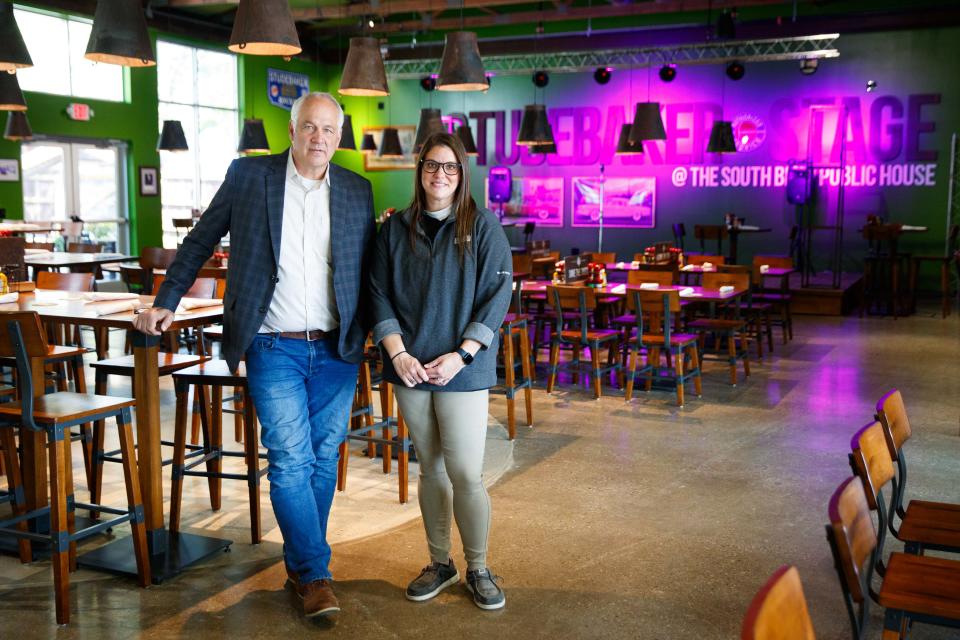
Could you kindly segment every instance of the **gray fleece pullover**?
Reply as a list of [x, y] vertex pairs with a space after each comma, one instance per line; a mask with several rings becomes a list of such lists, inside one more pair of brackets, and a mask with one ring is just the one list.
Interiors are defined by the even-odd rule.
[[[472, 364], [465, 367], [443, 387], [422, 383], [415, 388], [434, 391], [474, 391], [495, 386], [499, 330], [509, 306], [512, 292], [512, 262], [509, 244], [497, 217], [486, 209], [478, 209], [462, 267], [455, 241], [455, 212], [447, 217], [432, 243], [418, 226], [416, 249], [411, 248], [408, 233], [412, 212], [408, 209], [389, 218], [380, 229], [374, 253], [370, 279], [374, 320], [373, 339], [378, 346], [386, 335], [401, 333], [405, 350], [424, 364], [445, 353], [456, 352], [464, 339], [472, 339], [483, 345]], [[402, 385], [388, 358], [384, 356], [384, 375], [388, 381]]]

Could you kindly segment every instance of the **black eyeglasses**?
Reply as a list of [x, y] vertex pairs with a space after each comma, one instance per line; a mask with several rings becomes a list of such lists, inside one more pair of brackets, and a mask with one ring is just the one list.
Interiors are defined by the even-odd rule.
[[441, 163], [431, 160], [425, 160], [421, 161], [424, 171], [432, 174], [437, 172], [442, 167], [445, 174], [450, 176], [457, 175], [461, 168], [461, 164], [452, 162]]

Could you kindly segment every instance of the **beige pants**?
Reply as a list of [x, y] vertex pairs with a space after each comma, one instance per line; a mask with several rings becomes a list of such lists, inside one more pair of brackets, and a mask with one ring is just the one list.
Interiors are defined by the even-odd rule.
[[451, 512], [455, 518], [464, 548], [464, 554], [470, 571], [486, 568], [486, 555], [491, 516], [490, 499], [482, 483], [482, 469], [487, 426], [489, 394], [487, 390], [468, 392], [434, 392], [406, 388], [396, 385], [395, 389], [398, 402], [412, 438], [420, 468], [418, 494], [431, 560], [444, 563], [450, 558]]

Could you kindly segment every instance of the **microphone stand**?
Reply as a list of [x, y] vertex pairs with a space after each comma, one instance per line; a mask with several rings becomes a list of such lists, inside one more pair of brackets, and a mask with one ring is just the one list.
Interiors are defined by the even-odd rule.
[[605, 167], [601, 163], [600, 168], [599, 193], [598, 224], [598, 246], [597, 251], [598, 253], [602, 252], [603, 231], [604, 213], [605, 187], [605, 178], [604, 173]]

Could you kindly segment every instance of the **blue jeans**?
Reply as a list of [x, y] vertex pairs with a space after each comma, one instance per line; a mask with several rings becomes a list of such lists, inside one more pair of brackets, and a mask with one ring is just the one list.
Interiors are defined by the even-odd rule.
[[359, 366], [339, 359], [335, 339], [312, 341], [282, 338], [274, 334], [258, 334], [245, 354], [248, 384], [261, 425], [261, 441], [268, 451], [268, 475], [272, 505], [283, 536], [285, 560], [299, 576], [302, 584], [331, 577], [329, 566], [331, 550], [326, 538], [328, 516], [336, 487], [339, 445], [345, 440]]

